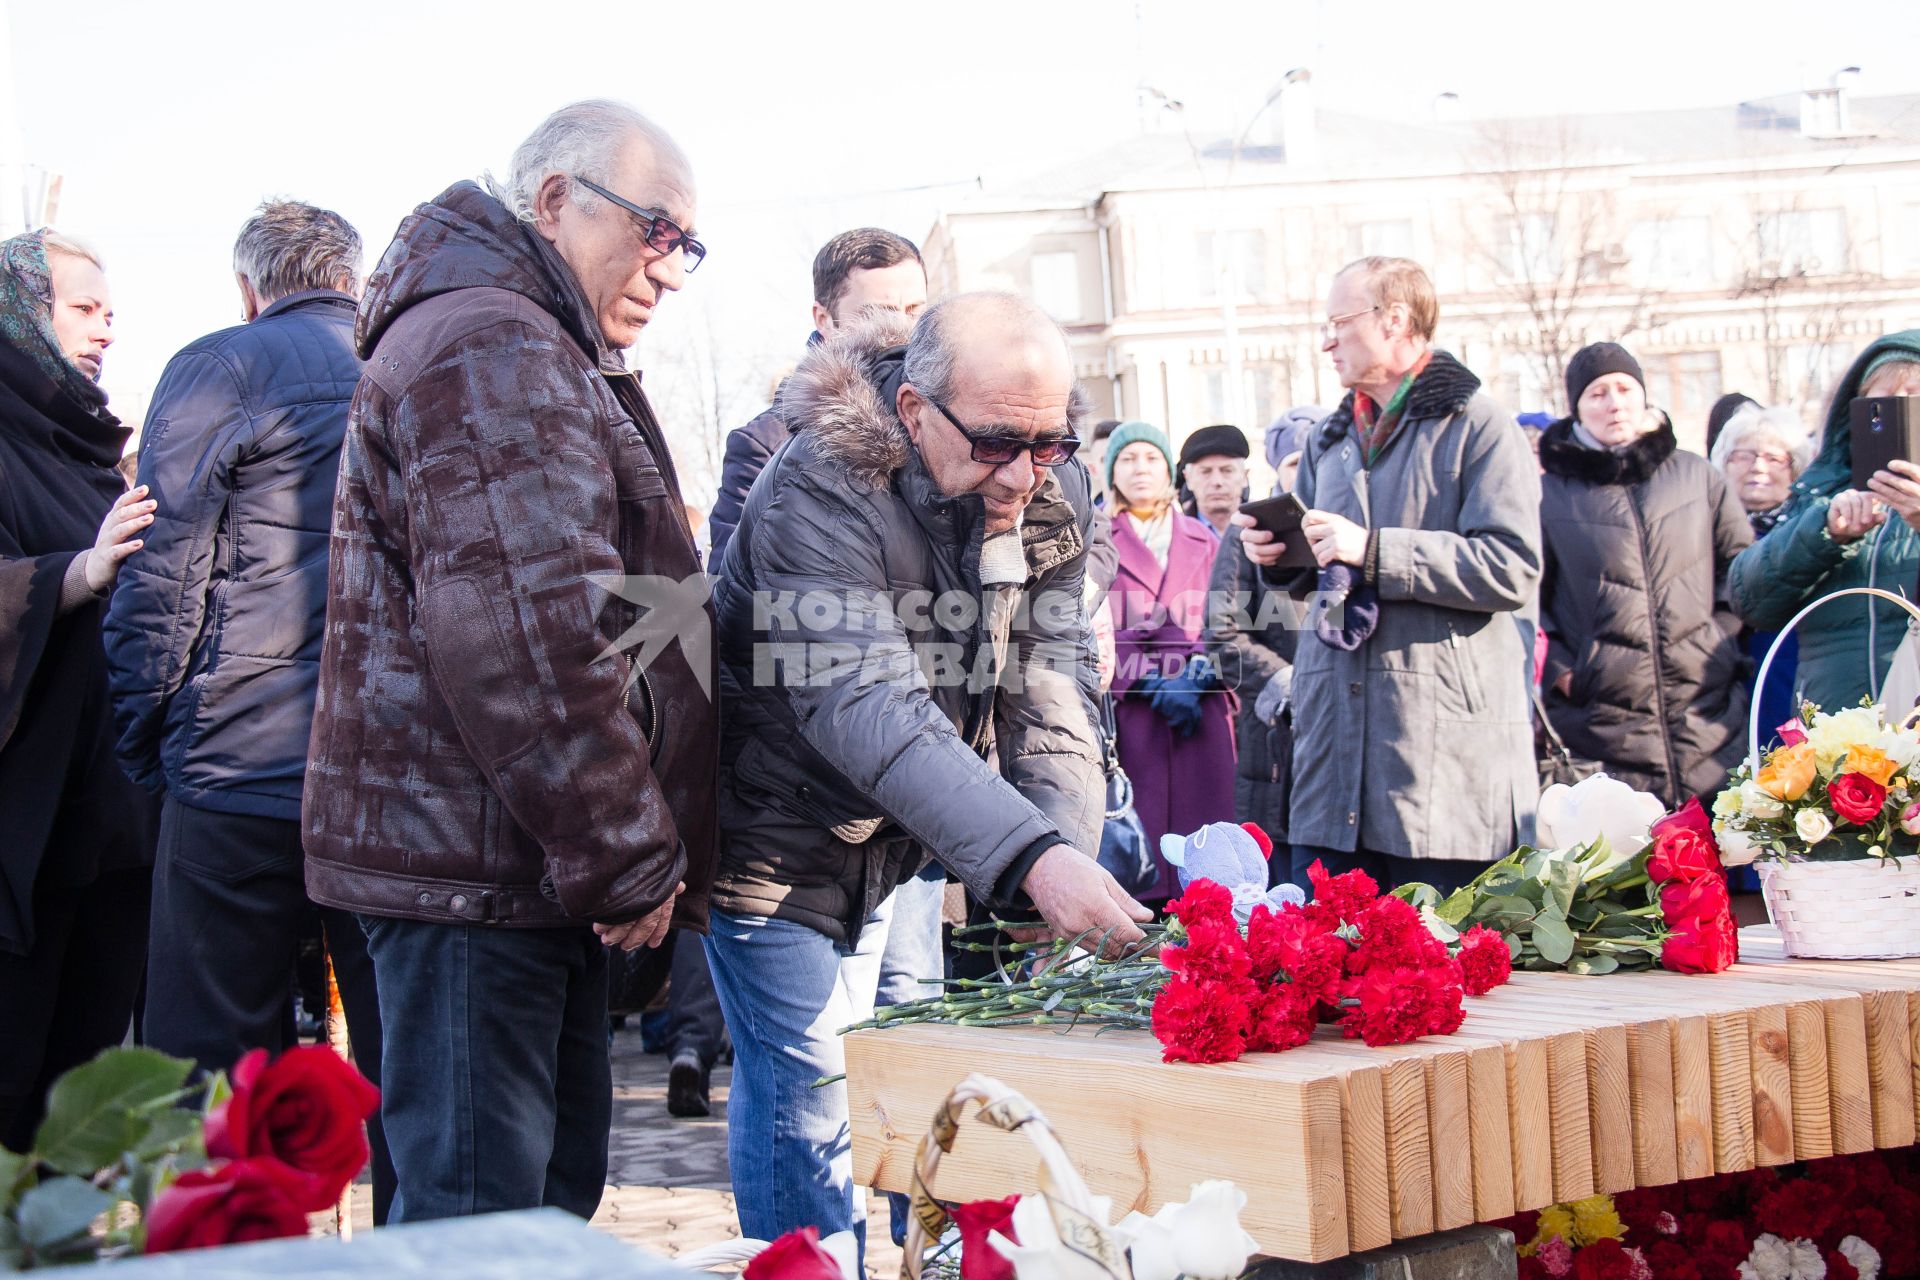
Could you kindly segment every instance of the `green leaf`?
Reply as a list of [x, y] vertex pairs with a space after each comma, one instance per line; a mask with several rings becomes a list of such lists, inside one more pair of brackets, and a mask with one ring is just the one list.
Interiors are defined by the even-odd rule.
[[1041, 1007], [1043, 1012], [1051, 1012], [1059, 1006], [1067, 994], [1064, 989], [1053, 992], [1044, 1002]]
[[1457, 928], [1466, 922], [1476, 905], [1476, 896], [1472, 888], [1462, 888], [1447, 897], [1436, 909], [1436, 914], [1443, 920]]
[[210, 1113], [217, 1107], [227, 1102], [232, 1096], [231, 1083], [225, 1070], [213, 1074], [207, 1081], [206, 1095], [202, 1110], [204, 1114]]
[[143, 1048], [110, 1048], [92, 1061], [66, 1073], [55, 1083], [49, 1097], [48, 1113], [35, 1137], [34, 1155], [61, 1172], [86, 1176], [112, 1164], [141, 1138], [150, 1121], [140, 1110], [164, 1101], [180, 1090], [193, 1064]]
[[114, 1198], [78, 1177], [59, 1177], [35, 1187], [21, 1198], [17, 1219], [19, 1239], [23, 1245], [36, 1251], [49, 1250], [86, 1233], [96, 1217], [111, 1206]]
[[1531, 936], [1533, 944], [1543, 959], [1555, 965], [1565, 965], [1571, 957], [1574, 949], [1575, 936], [1562, 919], [1542, 913], [1535, 921]]
[[1556, 906], [1558, 915], [1563, 918], [1569, 916], [1583, 879], [1581, 866], [1573, 862], [1561, 860], [1553, 862], [1547, 869], [1546, 882], [1546, 895], [1542, 902]]
[[31, 1166], [31, 1162], [25, 1157], [0, 1148], [0, 1217], [13, 1206], [20, 1185]]
[[1595, 976], [1614, 972], [1619, 966], [1619, 961], [1615, 956], [1608, 954], [1576, 957], [1568, 965], [1569, 971], [1576, 974]]
[[145, 1133], [126, 1149], [135, 1157], [148, 1160], [192, 1148], [201, 1137], [203, 1120], [198, 1113], [170, 1107], [151, 1116]]
[[1421, 910], [1422, 921], [1433, 935], [1444, 943], [1452, 943], [1458, 940], [1459, 932], [1429, 907]]

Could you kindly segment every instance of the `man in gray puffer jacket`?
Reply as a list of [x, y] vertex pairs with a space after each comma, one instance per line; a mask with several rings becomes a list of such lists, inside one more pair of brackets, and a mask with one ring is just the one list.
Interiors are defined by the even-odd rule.
[[713, 889], [709, 959], [737, 1054], [730, 1108], [730, 1163], [743, 1231], [767, 1240], [798, 1226], [855, 1229], [845, 1086], [812, 1084], [845, 1071], [837, 1031], [871, 1010], [892, 888], [930, 857], [997, 906], [1034, 906], [1057, 931], [1110, 930], [1115, 944], [1139, 937], [1133, 922], [1150, 918], [1089, 855], [1100, 840], [1104, 795], [1094, 704], [1096, 664], [1081, 590], [1092, 509], [1085, 471], [1069, 465], [1082, 409], [1063, 336], [1043, 313], [1010, 294], [955, 296], [926, 311], [908, 337], [898, 316], [839, 332], [810, 353], [782, 391], [793, 438], [755, 482], [723, 564], [716, 594], [723, 706], [720, 870]]

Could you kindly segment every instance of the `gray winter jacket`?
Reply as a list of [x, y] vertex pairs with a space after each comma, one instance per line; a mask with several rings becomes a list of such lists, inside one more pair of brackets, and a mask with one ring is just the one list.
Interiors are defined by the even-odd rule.
[[985, 511], [978, 496], [943, 497], [877, 385], [874, 360], [907, 336], [903, 320], [885, 319], [840, 333], [812, 349], [782, 391], [782, 411], [795, 434], [754, 483], [716, 585], [723, 709], [722, 864], [712, 900], [719, 911], [789, 919], [850, 942], [869, 913], [927, 857], [938, 861], [982, 900], [1008, 903], [1035, 857], [1061, 841], [1090, 853], [1098, 848], [1104, 802], [1094, 648], [1081, 593], [1092, 508], [1084, 469], [1056, 468], [1023, 517], [1027, 610], [1014, 624], [1007, 662], [1019, 678], [977, 688], [984, 632], [979, 560]]
[[[1530, 658], [1512, 615], [1532, 601], [1540, 573], [1540, 492], [1536, 459], [1511, 415], [1479, 390], [1479, 379], [1443, 351], [1436, 353], [1411, 390], [1404, 418], [1369, 469], [1352, 424], [1352, 394], [1309, 438], [1294, 491], [1308, 507], [1340, 514], [1374, 531], [1378, 622], [1370, 638], [1350, 652], [1328, 645], [1311, 632], [1300, 635], [1295, 658], [1293, 786], [1289, 838], [1299, 844], [1421, 858], [1487, 860], [1510, 853], [1532, 820], [1538, 789], [1529, 712]], [[1275, 575], [1299, 593], [1313, 589], [1314, 574]]]
[[[1550, 638], [1543, 693], [1549, 717], [1572, 752], [1676, 809], [1690, 796], [1715, 793], [1744, 752], [1748, 699], [1742, 675], [1737, 619], [1719, 607], [1727, 566], [1752, 540], [1751, 526], [1736, 496], [1706, 458], [1678, 451], [1669, 425], [1614, 453], [1585, 448], [1574, 439], [1570, 419], [1549, 427], [1541, 443], [1545, 569], [1541, 589], [1543, 626]], [[1570, 689], [1564, 695], [1554, 686], [1570, 673]]]

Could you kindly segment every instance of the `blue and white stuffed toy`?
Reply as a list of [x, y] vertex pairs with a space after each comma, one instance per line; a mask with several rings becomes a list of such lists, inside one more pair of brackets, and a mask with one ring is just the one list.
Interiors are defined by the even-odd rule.
[[1159, 848], [1164, 859], [1176, 869], [1183, 892], [1195, 879], [1211, 880], [1228, 888], [1233, 896], [1235, 918], [1245, 926], [1256, 906], [1265, 905], [1277, 911], [1285, 904], [1304, 905], [1306, 895], [1300, 888], [1287, 882], [1268, 888], [1268, 858], [1272, 849], [1271, 839], [1257, 825], [1214, 822], [1189, 835], [1165, 834]]

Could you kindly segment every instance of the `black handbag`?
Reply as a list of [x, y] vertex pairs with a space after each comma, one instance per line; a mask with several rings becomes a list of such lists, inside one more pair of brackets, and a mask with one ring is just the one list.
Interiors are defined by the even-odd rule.
[[1529, 690], [1539, 730], [1536, 736], [1536, 760], [1541, 790], [1554, 785], [1572, 786], [1600, 771], [1601, 765], [1574, 757], [1552, 724], [1538, 690], [1530, 686]]
[[1106, 793], [1103, 828], [1097, 861], [1114, 877], [1124, 892], [1135, 897], [1158, 888], [1159, 868], [1153, 857], [1145, 830], [1133, 808], [1133, 786], [1119, 762], [1111, 696], [1103, 696], [1101, 706], [1105, 745]]

